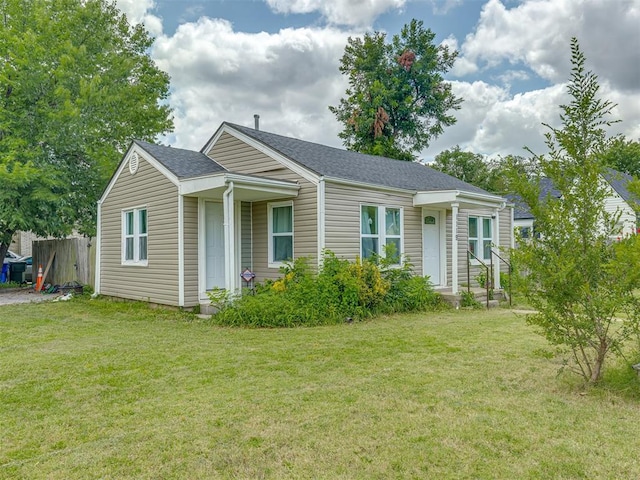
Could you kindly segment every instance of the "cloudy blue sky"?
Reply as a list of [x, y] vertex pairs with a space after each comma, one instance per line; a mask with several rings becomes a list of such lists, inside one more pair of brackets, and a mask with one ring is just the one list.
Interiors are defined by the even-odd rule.
[[348, 38], [376, 30], [392, 35], [413, 18], [419, 19], [436, 34], [436, 43], [443, 43], [459, 51], [459, 57], [447, 77], [456, 95], [464, 99], [456, 125], [449, 128], [420, 155], [427, 162], [442, 150], [456, 146], [490, 156], [524, 153], [524, 145], [544, 154], [542, 122], [557, 126], [559, 118], [558, 105], [566, 101], [566, 83], [570, 69], [570, 37], [577, 36], [590, 68], [599, 76], [602, 96], [618, 104], [615, 115], [620, 121], [610, 132], [625, 134], [629, 139], [640, 140], [640, 0], [116, 0], [118, 5], [134, 23], [143, 23], [156, 39], [150, 53], [160, 67], [171, 75], [170, 103], [174, 110], [175, 131], [160, 141], [180, 148], [200, 149], [223, 120], [253, 126], [253, 114], [260, 114], [263, 130], [334, 146], [342, 146], [338, 134], [341, 128], [327, 107], [338, 104], [348, 84], [337, 69]]

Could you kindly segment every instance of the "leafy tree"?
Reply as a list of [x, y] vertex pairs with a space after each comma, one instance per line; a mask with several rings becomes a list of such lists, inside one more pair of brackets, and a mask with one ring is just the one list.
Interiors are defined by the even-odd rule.
[[435, 157], [434, 161], [430, 166], [434, 168], [480, 188], [487, 190], [492, 191], [493, 175], [492, 167], [493, 165], [486, 161], [483, 155], [465, 151], [462, 151], [457, 144], [452, 150], [444, 150]]
[[[611, 140], [606, 138], [605, 127], [613, 123], [608, 119], [614, 106], [611, 102], [598, 98], [599, 87], [596, 75], [584, 70], [585, 58], [575, 37], [571, 42], [572, 74], [567, 88], [572, 100], [566, 105], [561, 105], [561, 128], [550, 127], [546, 137], [549, 153], [535, 158], [539, 165], [537, 178], [530, 182], [517, 171], [509, 172], [515, 192], [521, 196], [535, 217], [540, 238], [533, 238], [514, 252], [512, 258], [521, 272], [527, 272], [520, 278], [525, 296], [538, 313], [526, 317], [530, 323], [539, 327], [548, 340], [562, 351], [569, 353], [568, 365], [591, 383], [601, 379], [606, 358], [613, 352], [619, 352], [629, 336], [638, 334], [640, 305], [634, 291], [640, 284], [640, 273], [627, 262], [639, 259], [640, 243], [637, 236], [618, 242], [611, 240], [618, 236], [616, 224], [620, 214], [608, 214], [603, 203], [608, 192], [601, 176], [603, 172], [602, 154], [609, 148]], [[548, 177], [560, 193], [560, 197], [539, 198], [539, 177]], [[619, 323], [616, 318], [625, 319]]]
[[444, 127], [454, 124], [457, 119], [448, 112], [458, 109], [461, 101], [452, 94], [451, 86], [441, 78], [452, 66], [457, 54], [446, 47], [433, 45], [434, 33], [423, 27], [423, 22], [414, 19], [404, 27], [399, 35], [394, 35], [391, 43], [386, 43], [386, 35], [380, 32], [368, 33], [362, 38], [349, 38], [340, 66], [340, 72], [349, 77], [349, 88], [337, 107], [328, 107], [344, 127], [339, 135], [348, 149], [364, 153], [379, 155], [405, 160], [415, 160], [415, 154], [428, 146], [430, 141], [442, 133]]
[[530, 178], [535, 170], [535, 163], [523, 157], [511, 155], [487, 160], [483, 155], [470, 152], [462, 151], [457, 144], [453, 149], [443, 151], [436, 156], [431, 167], [478, 187], [493, 193], [504, 194], [509, 192], [509, 188], [506, 183], [505, 174], [507, 170], [517, 171], [524, 178]]
[[626, 173], [633, 176], [640, 177], [640, 142], [627, 140], [622, 136], [614, 138], [609, 147], [603, 154], [603, 162], [607, 165], [618, 171]]
[[62, 236], [75, 228], [90, 235], [95, 229], [96, 202], [131, 138], [150, 139], [173, 128], [169, 107], [158, 102], [168, 97], [169, 77], [157, 68], [148, 55], [152, 40], [142, 26], [131, 26], [123, 15], [108, 0], [71, 0], [59, 1], [37, 0], [3, 0], [0, 4], [0, 202], [0, 254], [2, 258], [16, 230], [30, 230], [40, 235]]

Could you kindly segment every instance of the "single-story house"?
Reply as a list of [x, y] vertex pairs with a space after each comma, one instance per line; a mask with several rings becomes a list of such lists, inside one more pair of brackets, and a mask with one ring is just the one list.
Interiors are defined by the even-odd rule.
[[[615, 237], [625, 237], [637, 232], [638, 222], [638, 216], [633, 206], [635, 202], [633, 195], [628, 189], [628, 184], [633, 180], [632, 176], [615, 170], [611, 168], [607, 168], [602, 176], [603, 185], [607, 188], [607, 196], [605, 200], [605, 210], [611, 214], [620, 214], [617, 225], [618, 232]], [[514, 228], [518, 230], [522, 239], [530, 238], [534, 233], [535, 218], [528, 207], [524, 204], [520, 198], [514, 195], [507, 195], [508, 200], [514, 205]], [[561, 198], [561, 194], [554, 186], [549, 178], [540, 178], [540, 201], [549, 198]]]
[[[279, 267], [292, 258], [305, 257], [315, 265], [320, 263], [325, 248], [349, 260], [384, 254], [384, 246], [390, 244], [411, 261], [417, 274], [428, 276], [435, 287], [456, 293], [467, 278], [469, 248], [481, 261], [499, 263], [494, 254], [512, 246], [513, 219], [511, 206], [502, 198], [419, 163], [366, 155], [274, 134], [224, 122], [199, 152], [133, 141], [98, 202], [96, 293], [187, 308], [210, 303], [206, 292], [219, 287], [238, 293], [244, 284], [241, 274], [248, 269], [260, 281], [279, 277]], [[477, 276], [479, 262], [472, 259], [471, 266]], [[499, 271], [494, 280], [499, 286]]]

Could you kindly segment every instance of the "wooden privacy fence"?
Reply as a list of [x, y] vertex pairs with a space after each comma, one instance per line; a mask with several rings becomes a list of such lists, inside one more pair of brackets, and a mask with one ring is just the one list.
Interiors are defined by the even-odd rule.
[[84, 285], [95, 286], [94, 276], [96, 255], [94, 243], [96, 239], [85, 237], [80, 238], [73, 238], [53, 240], [42, 240], [34, 241], [32, 247], [33, 266], [32, 277], [35, 285], [39, 264], [44, 270], [51, 256], [55, 254], [51, 267], [44, 282], [54, 285], [62, 285], [67, 282], [76, 281]]

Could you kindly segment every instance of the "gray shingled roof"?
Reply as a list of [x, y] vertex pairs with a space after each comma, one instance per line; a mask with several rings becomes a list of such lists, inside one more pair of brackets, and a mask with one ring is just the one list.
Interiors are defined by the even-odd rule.
[[520, 220], [533, 219], [534, 217], [530, 211], [528, 207], [521, 198], [521, 197], [515, 194], [507, 194], [505, 196], [509, 202], [514, 204], [514, 220]]
[[459, 190], [472, 193], [491, 194], [484, 190], [421, 164], [354, 152], [287, 137], [225, 122], [230, 127], [248, 136], [317, 174], [328, 177], [369, 184], [418, 191]]
[[189, 150], [157, 145], [147, 142], [139, 140], [134, 140], [134, 143], [150, 154], [176, 176], [181, 179], [205, 175], [225, 171], [223, 167], [203, 153]]
[[617, 171], [611, 168], [607, 168], [603, 176], [611, 186], [627, 203], [631, 204], [638, 200], [628, 189], [628, 185], [633, 179], [633, 177], [625, 173]]
[[[631, 205], [635, 200], [634, 195], [628, 190], [627, 186], [634, 178], [626, 173], [619, 172], [611, 168], [607, 168], [603, 175], [605, 179], [611, 186], [625, 201]], [[510, 202], [514, 203], [514, 219], [530, 219], [534, 218], [529, 209], [524, 203], [520, 197], [514, 194], [510, 194], [506, 196]], [[539, 198], [541, 201], [547, 197], [556, 198], [561, 198], [561, 193], [553, 185], [551, 179], [544, 177], [540, 179], [540, 194]]]
[[561, 194], [559, 190], [555, 188], [550, 178], [546, 177], [540, 178], [540, 192], [539, 199], [542, 200], [548, 197], [555, 198], [560, 198]]

